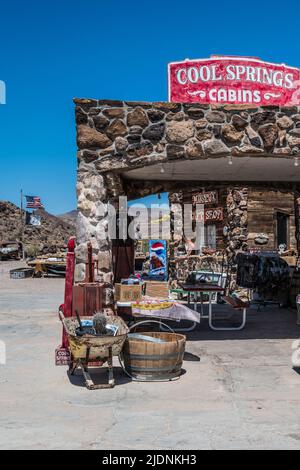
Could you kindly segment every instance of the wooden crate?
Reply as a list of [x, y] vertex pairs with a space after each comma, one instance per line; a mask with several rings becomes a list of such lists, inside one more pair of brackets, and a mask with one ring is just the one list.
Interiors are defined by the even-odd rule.
[[118, 301], [130, 302], [131, 301], [141, 300], [142, 296], [142, 285], [126, 285], [118, 283], [116, 283], [115, 286], [115, 300]]
[[103, 285], [98, 283], [78, 283], [73, 286], [73, 294], [72, 311], [72, 315], [75, 316], [77, 311], [80, 316], [92, 316], [96, 312], [101, 311], [103, 307]]
[[145, 295], [156, 298], [161, 299], [168, 299], [169, 297], [169, 287], [168, 282], [154, 281], [146, 281]]

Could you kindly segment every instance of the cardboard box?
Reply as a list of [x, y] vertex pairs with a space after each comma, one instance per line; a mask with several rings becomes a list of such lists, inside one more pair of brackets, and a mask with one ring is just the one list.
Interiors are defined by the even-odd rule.
[[141, 300], [142, 296], [142, 285], [126, 285], [118, 283], [116, 283], [115, 286], [115, 300], [118, 301], [122, 301], [127, 302]]
[[164, 281], [146, 281], [145, 295], [156, 298], [161, 299], [168, 299], [169, 297], [169, 287], [168, 282]]

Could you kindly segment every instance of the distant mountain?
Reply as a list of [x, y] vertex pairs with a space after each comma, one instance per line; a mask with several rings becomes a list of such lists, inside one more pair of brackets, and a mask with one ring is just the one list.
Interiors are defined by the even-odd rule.
[[[39, 254], [50, 254], [65, 250], [68, 240], [71, 236], [75, 236], [75, 225], [67, 220], [53, 215], [42, 209], [35, 211], [41, 218], [41, 226], [37, 226], [25, 225], [24, 230], [24, 241], [26, 249], [34, 255]], [[0, 243], [7, 241], [21, 241], [22, 217], [24, 221], [25, 212], [24, 210], [21, 218], [21, 209], [11, 202], [5, 201], [0, 201]]]
[[75, 226], [76, 225], [76, 221], [78, 212], [76, 209], [59, 215], [57, 215], [57, 217]]

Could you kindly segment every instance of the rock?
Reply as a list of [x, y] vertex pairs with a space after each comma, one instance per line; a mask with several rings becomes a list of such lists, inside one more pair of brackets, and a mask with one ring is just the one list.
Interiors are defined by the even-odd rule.
[[78, 148], [105, 148], [111, 145], [112, 141], [104, 134], [100, 132], [85, 125], [79, 125], [77, 128], [77, 142]]
[[296, 137], [298, 136], [291, 136], [293, 135], [289, 136], [288, 141], [289, 146], [292, 147], [300, 146], [300, 136]]
[[99, 156], [106, 156], [108, 155], [113, 156], [115, 152], [114, 153], [114, 148], [115, 147], [111, 146], [107, 148], [102, 150], [99, 150]]
[[233, 147], [231, 151], [233, 156], [241, 156], [247, 154], [251, 155], [252, 154], [263, 154], [264, 152], [264, 150], [255, 146], [243, 143], [240, 147]]
[[179, 112], [182, 106], [180, 103], [166, 102], [154, 102], [153, 104], [153, 108], [158, 109], [161, 111], [167, 112], [171, 111], [172, 112]]
[[221, 123], [225, 122], [225, 115], [223, 112], [217, 111], [209, 111], [206, 115], [206, 117], [207, 121], [215, 123]]
[[126, 133], [127, 135], [127, 128], [124, 123], [124, 122], [118, 119], [116, 119], [108, 126], [106, 130], [106, 134], [113, 140], [118, 136], [124, 136]]
[[141, 135], [143, 131], [143, 128], [139, 126], [133, 126], [129, 128], [129, 134], [136, 134], [134, 135], [138, 134]]
[[269, 150], [273, 148], [276, 140], [278, 136], [278, 129], [276, 125], [271, 123], [269, 124], [265, 124], [261, 126], [258, 128], [258, 132], [262, 139], [266, 150]]
[[237, 131], [235, 127], [233, 125], [229, 124], [225, 124], [222, 128], [221, 132], [224, 139], [225, 140], [230, 143], [237, 143], [241, 142], [242, 138], [244, 134], [242, 131]]
[[101, 108], [97, 107], [93, 107], [89, 109], [88, 113], [90, 117], [96, 116], [97, 115], [101, 112]]
[[151, 109], [147, 111], [148, 118], [149, 118], [151, 122], [157, 122], [161, 121], [164, 117], [165, 116], [164, 112], [161, 111], [156, 109]]
[[83, 124], [87, 124], [88, 120], [88, 116], [87, 115], [80, 107], [76, 106], [75, 110], [76, 124], [78, 125]]
[[300, 128], [297, 128], [290, 130], [289, 133], [291, 136], [300, 137]]
[[191, 121], [176, 122], [177, 121], [171, 121], [167, 123], [167, 127], [166, 136], [168, 141], [174, 143], [182, 143], [192, 137], [194, 133], [194, 129], [193, 124]]
[[117, 100], [98, 100], [98, 105], [101, 106], [121, 107], [125, 106], [124, 105], [123, 101]]
[[198, 158], [203, 156], [204, 155], [201, 143], [194, 138], [189, 141], [186, 147], [186, 153], [189, 158]]
[[275, 148], [273, 151], [274, 154], [285, 155], [289, 155], [291, 154], [291, 150], [290, 147], [281, 147], [279, 148]]
[[153, 142], [159, 142], [162, 138], [164, 134], [165, 130], [165, 123], [157, 123], [159, 124], [154, 124], [149, 126], [143, 133], [143, 138], [147, 140], [149, 140]]
[[205, 118], [204, 119], [200, 119], [195, 121], [195, 125], [196, 129], [202, 129], [206, 127], [207, 126], [207, 122]]
[[105, 109], [102, 111], [104, 115], [108, 117], [109, 119], [116, 118], [124, 118], [125, 113], [124, 108], [118, 107], [120, 108], [109, 108]]
[[222, 126], [219, 124], [212, 124], [214, 125], [210, 125], [209, 124], [208, 129], [213, 131], [214, 136], [216, 139], [220, 139], [221, 137], [221, 132]]
[[95, 164], [96, 168], [99, 172], [103, 172], [126, 169], [128, 168], [128, 165], [124, 158], [120, 156], [115, 156], [114, 158], [108, 157], [104, 157], [96, 162]]
[[196, 135], [198, 139], [199, 140], [201, 141], [205, 140], [209, 140], [213, 137], [213, 133], [210, 130], [206, 129], [200, 129], [196, 131]]
[[278, 141], [279, 147], [283, 147], [286, 146], [286, 134], [287, 134], [286, 130], [282, 129], [279, 129], [278, 134]]
[[294, 124], [293, 120], [289, 117], [287, 116], [283, 116], [277, 119], [277, 124], [280, 129], [287, 129], [291, 128]]
[[168, 159], [177, 159], [184, 158], [185, 156], [185, 151], [184, 147], [176, 145], [167, 145], [166, 150]]
[[109, 251], [100, 251], [98, 254], [98, 265], [100, 270], [104, 272], [108, 272], [111, 271], [112, 267], [112, 259], [111, 255]]
[[115, 140], [115, 147], [117, 152], [120, 153], [125, 151], [128, 145], [128, 143], [126, 139], [120, 136], [117, 136]]
[[[83, 193], [85, 197], [91, 200], [96, 200], [100, 201], [104, 198], [106, 194], [106, 190], [104, 186], [104, 181], [102, 176], [97, 174], [91, 173], [93, 174], [88, 174], [83, 177], [80, 182], [80, 186], [78, 188], [79, 193], [78, 196], [78, 201]], [[82, 187], [82, 191], [80, 191], [80, 187]]]
[[99, 131], [104, 131], [107, 127], [108, 126], [110, 121], [106, 118], [103, 116], [96, 116], [92, 118], [94, 119], [93, 120], [95, 128]]
[[78, 104], [82, 106], [88, 106], [89, 108], [95, 106], [99, 105], [98, 104], [97, 100], [84, 98], [74, 98], [73, 101], [76, 104]]
[[127, 136], [127, 140], [129, 144], [139, 143], [141, 140], [141, 135], [139, 134], [130, 134]]
[[[75, 267], [74, 276], [75, 282], [80, 282], [84, 280], [85, 278], [85, 264], [84, 262], [82, 263], [77, 263]], [[81, 260], [83, 261], [84, 260], [83, 256], [80, 251], [79, 247], [76, 247], [75, 251], [77, 260], [83, 259]]]
[[255, 235], [254, 240], [255, 244], [259, 245], [263, 245], [267, 244], [269, 240], [269, 236], [267, 234], [263, 233], [260, 233]]
[[169, 121], [183, 121], [185, 119], [185, 115], [181, 110], [180, 112], [174, 113], [168, 113], [166, 117], [166, 120]]
[[108, 190], [110, 196], [115, 197], [119, 195], [123, 195], [124, 191], [123, 187], [123, 183], [119, 174], [113, 173], [106, 173], [105, 176], [106, 186]]
[[291, 116], [299, 112], [299, 108], [296, 106], [285, 106], [281, 108], [281, 109], [285, 115], [289, 115]]
[[194, 107], [189, 108], [185, 109], [186, 113], [187, 114], [189, 118], [198, 120], [199, 119], [204, 117], [204, 111], [200, 108]]
[[300, 114], [296, 114], [292, 115], [292, 120], [295, 122], [300, 122]]
[[159, 143], [154, 147], [155, 152], [160, 153], [164, 152], [165, 148], [165, 144]]
[[230, 150], [228, 148], [222, 141], [212, 140], [205, 140], [203, 143], [203, 148], [205, 156], [218, 157], [225, 156], [230, 154]]
[[83, 158], [86, 163], [90, 163], [98, 159], [98, 153], [96, 151], [84, 150], [82, 153]]
[[96, 204], [92, 200], [85, 198], [87, 197], [81, 197], [83, 198], [78, 198], [78, 210], [86, 217], [92, 217], [95, 215], [96, 211]]
[[261, 139], [259, 135], [254, 131], [250, 125], [246, 127], [246, 133], [248, 137], [251, 144], [252, 145], [256, 147], [261, 147], [262, 145]]
[[243, 130], [244, 129], [248, 126], [248, 121], [249, 120], [245, 119], [238, 114], [234, 114], [232, 117], [232, 125], [239, 131]]
[[139, 107], [137, 107], [132, 111], [128, 113], [127, 118], [127, 125], [130, 126], [139, 125], [137, 126], [146, 127], [149, 123], [149, 121], [147, 115], [143, 109]]
[[276, 119], [276, 115], [275, 112], [271, 111], [262, 111], [255, 113], [251, 116], [251, 124], [256, 128], [267, 123], [275, 123]]
[[153, 150], [153, 145], [149, 142], [145, 141], [140, 143], [130, 145], [127, 150], [127, 153], [129, 157], [139, 157], [151, 154]]
[[81, 245], [80, 244], [85, 242], [95, 235], [95, 227], [90, 224], [89, 218], [84, 216], [82, 212], [79, 212], [77, 217], [76, 224], [76, 238], [77, 244]]

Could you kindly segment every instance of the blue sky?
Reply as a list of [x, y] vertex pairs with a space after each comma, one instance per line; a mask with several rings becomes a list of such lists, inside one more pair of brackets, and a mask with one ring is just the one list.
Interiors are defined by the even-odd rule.
[[300, 67], [299, 42], [300, 18], [300, 2], [292, 0], [286, 3], [276, 1], [226, 2], [222, 1], [172, 0], [133, 1], [69, 0], [11, 1], [1, 3], [0, 54], [0, 79], [7, 83], [7, 105], [0, 105], [0, 198], [19, 203], [19, 192], [22, 187], [24, 192], [41, 196], [47, 210], [53, 213], [60, 213], [76, 208], [75, 182], [76, 178], [76, 152], [73, 97], [82, 97], [135, 100], [167, 100], [167, 63], [181, 59], [207, 57], [211, 54], [222, 54], [256, 56], [266, 60]]

